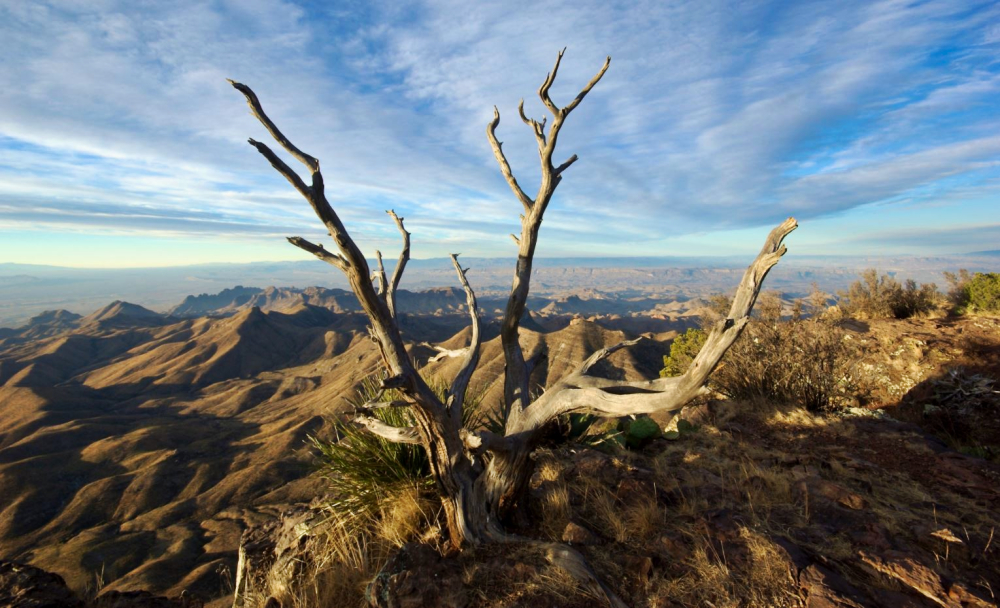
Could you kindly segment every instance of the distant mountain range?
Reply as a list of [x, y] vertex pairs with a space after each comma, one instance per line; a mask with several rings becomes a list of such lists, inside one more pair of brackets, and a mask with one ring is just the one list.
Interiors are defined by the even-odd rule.
[[[190, 294], [217, 294], [223, 298], [238, 299], [239, 293], [225, 293], [238, 285], [275, 285], [277, 290], [319, 288], [347, 291], [348, 284], [337, 271], [312, 259], [307, 261], [239, 264], [219, 264], [137, 269], [84, 269], [37, 265], [0, 263], [0, 327], [17, 327], [45, 310], [63, 309], [84, 315], [114, 299], [133, 302], [155, 311], [170, 312]], [[531, 293], [540, 298], [648, 298], [667, 303], [727, 291], [736, 284], [750, 256], [719, 257], [565, 258], [535, 259]], [[975, 271], [997, 270], [998, 251], [946, 257], [851, 257], [799, 255], [792, 252], [769, 274], [768, 287], [795, 296], [809, 292], [813, 283], [829, 293], [846, 287], [863, 268], [873, 267], [921, 282], [944, 283], [942, 272], [964, 268]], [[500, 258], [463, 258], [463, 264], [471, 268], [468, 278], [480, 298], [505, 298], [510, 287], [513, 260]], [[413, 294], [441, 287], [458, 287], [450, 259], [411, 260], [401, 285]], [[214, 308], [208, 304], [189, 303], [193, 311]], [[341, 306], [352, 306], [342, 297], [326, 294], [343, 302]]]

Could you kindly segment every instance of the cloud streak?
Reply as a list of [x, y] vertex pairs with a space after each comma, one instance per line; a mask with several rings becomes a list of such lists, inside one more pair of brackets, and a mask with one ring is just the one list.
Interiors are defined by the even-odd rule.
[[[515, 171], [528, 191], [538, 186], [534, 141], [515, 115], [519, 97], [536, 118], [546, 114], [534, 93], [562, 45], [570, 47], [552, 94], [558, 103], [570, 100], [610, 53], [613, 65], [604, 80], [569, 119], [560, 142], [561, 155], [580, 154], [551, 207], [541, 254], [585, 255], [592, 250], [628, 255], [671, 253], [664, 237], [761, 227], [794, 213], [802, 222], [851, 214], [863, 218], [868, 208], [941, 202], [935, 229], [1000, 221], [1000, 212], [955, 220], [983, 200], [1000, 197], [1000, 69], [996, 60], [1000, 9], [992, 3], [814, 2], [793, 3], [551, 2], [477, 3], [474, 11], [459, 1], [349, 3], [330, 8], [279, 0], [209, 3], [186, 0], [168, 7], [105, 0], [98, 3], [9, 3], [0, 5], [0, 79], [17, 85], [0, 94], [0, 230], [37, 231], [40, 245], [62, 231], [124, 231], [166, 238], [181, 236], [269, 239], [288, 230], [317, 233], [308, 209], [245, 143], [246, 137], [267, 138], [223, 79], [230, 76], [253, 86], [274, 119], [297, 144], [322, 160], [331, 199], [361, 241], [390, 249], [395, 236], [382, 211], [393, 207], [405, 215], [425, 256], [459, 249], [470, 255], [508, 255], [519, 209], [497, 171], [483, 132], [494, 103], [501, 111], [500, 135]], [[832, 253], [843, 235], [818, 235]], [[939, 247], [962, 248], [964, 241], [941, 239]], [[990, 248], [981, 240], [967, 243], [969, 250]]]

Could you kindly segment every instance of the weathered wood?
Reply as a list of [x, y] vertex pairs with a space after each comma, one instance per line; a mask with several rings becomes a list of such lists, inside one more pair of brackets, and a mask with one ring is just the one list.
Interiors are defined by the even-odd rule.
[[479, 310], [474, 292], [469, 283], [466, 276], [467, 269], [463, 269], [458, 261], [458, 254], [452, 254], [451, 258], [459, 280], [467, 295], [467, 305], [471, 321], [471, 332], [470, 345], [466, 350], [465, 357], [459, 372], [455, 377], [448, 392], [448, 407], [450, 408], [452, 417], [461, 425], [465, 397], [469, 383], [480, 359], [481, 336]]
[[[797, 225], [792, 217], [775, 228], [739, 283], [729, 316], [712, 329], [705, 344], [684, 376], [637, 381], [615, 381], [589, 375], [595, 364], [639, 340], [631, 340], [597, 351], [568, 376], [530, 403], [528, 378], [545, 353], [539, 349], [526, 360], [519, 341], [520, 322], [525, 313], [534, 256], [542, 219], [564, 172], [579, 159], [575, 154], [556, 167], [552, 161], [559, 133], [567, 117], [605, 75], [611, 58], [568, 105], [559, 108], [549, 94], [564, 53], [560, 50], [554, 66], [537, 92], [553, 118], [551, 125], [525, 116], [522, 99], [517, 111], [536, 136], [542, 177], [534, 199], [525, 193], [514, 176], [496, 134], [500, 117], [497, 108], [486, 132], [501, 171], [523, 209], [520, 235], [511, 235], [519, 251], [500, 333], [505, 365], [502, 410], [504, 433], [462, 428], [462, 415], [471, 378], [479, 362], [482, 337], [477, 300], [456, 253], [451, 258], [464, 292], [471, 322], [471, 338], [468, 348], [451, 351], [437, 347], [441, 356], [463, 356], [462, 364], [442, 402], [418, 374], [404, 346], [397, 323], [396, 292], [410, 255], [410, 235], [399, 216], [388, 210], [403, 238], [403, 247], [391, 279], [387, 278], [380, 251], [376, 253], [378, 268], [374, 274], [327, 199], [318, 160], [298, 149], [269, 119], [254, 92], [244, 85], [230, 81], [246, 98], [252, 113], [280, 144], [311, 171], [309, 184], [265, 145], [250, 139], [250, 143], [302, 194], [325, 225], [340, 253], [336, 253], [298, 237], [288, 238], [292, 244], [343, 271], [371, 322], [370, 331], [389, 374], [381, 388], [402, 390], [405, 400], [368, 403], [358, 408], [356, 421], [377, 435], [396, 442], [421, 444], [425, 450], [442, 502], [450, 542], [454, 548], [509, 539], [501, 526], [505, 515], [524, 501], [533, 466], [532, 454], [544, 428], [563, 414], [586, 412], [607, 416], [675, 411], [706, 390], [704, 384], [746, 324], [767, 273], [786, 251], [782, 241]], [[613, 606], [617, 598], [600, 583], [579, 554], [554, 547], [550, 558], [587, 586], [603, 592]], [[368, 414], [381, 407], [409, 407], [414, 417], [413, 427], [395, 428]]]
[[[375, 290], [367, 261], [325, 196], [325, 185], [318, 160], [298, 149], [270, 120], [255, 93], [245, 85], [230, 80], [233, 87], [245, 96], [252, 113], [285, 149], [309, 169], [313, 183], [309, 186], [285, 163], [264, 144], [250, 139], [251, 144], [300, 192], [326, 227], [338, 248], [343, 261], [323, 256], [324, 260], [341, 266], [364, 311], [371, 321], [370, 329], [390, 376], [411, 402], [415, 430], [428, 455], [429, 468], [441, 494], [452, 544], [459, 547], [465, 544], [482, 542], [485, 528], [470, 528], [466, 521], [485, 521], [487, 516], [474, 514], [483, 507], [471, 503], [472, 467], [468, 459], [455, 457], [465, 450], [459, 434], [460, 429], [446, 407], [416, 371], [403, 342], [393, 313], [388, 306], [388, 294], [391, 284], [382, 291], [384, 298]], [[319, 247], [296, 238], [292, 243], [320, 255]], [[404, 258], [393, 277], [397, 283], [405, 262]], [[404, 237], [404, 256], [409, 257], [407, 239]], [[378, 425], [368, 424], [369, 429], [379, 429]]]
[[522, 100], [518, 110], [522, 121], [532, 127], [538, 145], [541, 170], [541, 181], [537, 195], [533, 200], [523, 193], [513, 176], [495, 134], [499, 121], [499, 111], [495, 108], [493, 121], [488, 125], [487, 134], [503, 174], [523, 205], [525, 213], [522, 217], [520, 237], [513, 237], [518, 246], [518, 256], [510, 294], [501, 325], [501, 340], [505, 361], [503, 416], [508, 423], [517, 419], [530, 400], [529, 369], [519, 342], [519, 329], [529, 293], [533, 258], [544, 213], [561, 179], [560, 173], [577, 160], [575, 155], [557, 168], [553, 166], [552, 159], [560, 131], [568, 115], [601, 79], [610, 65], [610, 56], [599, 71], [570, 104], [563, 108], [557, 107], [548, 93], [556, 76], [565, 48], [558, 53], [555, 65], [537, 92], [543, 103], [555, 117], [546, 136], [544, 131], [545, 121], [539, 122], [528, 118], [524, 113]]
[[388, 288], [387, 301], [387, 305], [392, 316], [396, 318], [398, 312], [396, 309], [396, 292], [406, 265], [410, 258], [410, 234], [405, 228], [403, 222], [404, 218], [399, 217], [393, 210], [385, 211], [394, 221], [402, 237], [403, 245]]

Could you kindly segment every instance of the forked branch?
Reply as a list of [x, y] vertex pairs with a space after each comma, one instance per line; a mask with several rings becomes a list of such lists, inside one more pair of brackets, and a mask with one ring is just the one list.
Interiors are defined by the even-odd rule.
[[503, 416], [508, 422], [508, 429], [518, 426], [510, 420], [518, 417], [522, 409], [528, 405], [530, 391], [529, 382], [530, 370], [519, 342], [519, 330], [521, 319], [525, 313], [535, 250], [544, 213], [561, 179], [561, 173], [578, 160], [575, 154], [556, 168], [551, 161], [560, 131], [566, 118], [601, 79], [610, 65], [610, 56], [599, 71], [568, 106], [560, 109], [552, 100], [549, 91], [555, 80], [565, 49], [559, 52], [554, 66], [539, 89], [539, 97], [554, 117], [547, 135], [544, 129], [546, 121], [539, 122], [526, 116], [522, 103], [518, 106], [521, 119], [533, 129], [539, 149], [541, 180], [538, 192], [533, 201], [525, 196], [510, 173], [510, 168], [495, 137], [495, 130], [499, 122], [499, 113], [495, 108], [494, 119], [488, 127], [487, 134], [503, 173], [525, 207], [525, 213], [522, 217], [520, 236], [513, 236], [518, 248], [518, 257], [512, 286], [501, 327], [501, 339], [505, 360], [504, 399]]
[[279, 144], [294, 157], [308, 167], [312, 173], [319, 170], [319, 160], [301, 151], [289, 140], [283, 134], [265, 113], [255, 93], [246, 85], [227, 79], [230, 84], [244, 95], [253, 116], [257, 118]]
[[468, 281], [466, 275], [467, 269], [463, 269], [458, 260], [458, 254], [452, 254], [451, 258], [460, 282], [467, 296], [467, 305], [471, 321], [471, 333], [470, 344], [465, 354], [461, 369], [456, 376], [448, 392], [449, 396], [448, 403], [453, 418], [461, 419], [465, 396], [473, 374], [479, 362], [482, 336], [481, 336], [479, 312], [475, 294]]
[[530, 210], [534, 202], [525, 193], [518, 183], [502, 150], [502, 144], [495, 135], [495, 131], [500, 122], [499, 110], [494, 106], [494, 119], [488, 124], [487, 131], [487, 136], [503, 175], [515, 195], [520, 201], [526, 212]]
[[393, 209], [385, 212], [389, 214], [394, 221], [402, 237], [403, 245], [398, 260], [388, 287], [387, 300], [387, 304], [391, 315], [396, 318], [397, 314], [396, 305], [396, 292], [406, 265], [410, 258], [410, 234], [405, 228], [403, 222], [404, 218], [397, 216]]
[[[310, 186], [264, 143], [248, 140], [304, 197], [324, 224], [339, 250], [339, 255], [299, 237], [288, 239], [292, 244], [343, 270], [362, 307], [371, 321], [372, 335], [378, 345], [384, 362], [391, 375], [402, 380], [400, 388], [414, 399], [415, 413], [426, 429], [431, 427], [434, 419], [438, 425], [445, 422], [445, 408], [415, 370], [403, 343], [398, 327], [388, 305], [390, 286], [385, 278], [384, 268], [378, 275], [381, 295], [375, 290], [367, 261], [325, 196], [324, 181], [318, 160], [295, 146], [278, 128], [265, 112], [256, 94], [246, 85], [230, 80], [230, 84], [244, 95], [252, 114], [285, 150], [309, 169], [311, 176]], [[398, 264], [394, 278], [397, 283], [404, 264]], [[408, 258], [408, 240], [404, 238], [404, 253]], [[396, 223], [402, 229], [401, 220]]]
[[566, 49], [565, 48], [558, 53], [556, 61], [552, 71], [547, 75], [546, 79], [539, 89], [538, 93], [543, 103], [555, 117], [564, 117], [579, 105], [586, 96], [601, 79], [609, 67], [611, 59], [609, 55], [602, 67], [598, 72], [581, 91], [567, 106], [560, 108], [554, 103], [550, 96], [550, 89], [555, 80], [561, 61]]
[[720, 321], [711, 331], [703, 347], [683, 376], [645, 381], [615, 381], [592, 377], [587, 374], [596, 363], [622, 348], [635, 344], [638, 340], [627, 341], [596, 352], [572, 374], [549, 389], [546, 393], [527, 408], [508, 432], [534, 432], [551, 420], [563, 414], [588, 412], [607, 417], [677, 411], [705, 390], [705, 383], [726, 352], [739, 336], [746, 324], [767, 273], [787, 251], [782, 240], [798, 226], [794, 218], [790, 218], [772, 230], [761, 251], [745, 273], [739, 286], [728, 318]]

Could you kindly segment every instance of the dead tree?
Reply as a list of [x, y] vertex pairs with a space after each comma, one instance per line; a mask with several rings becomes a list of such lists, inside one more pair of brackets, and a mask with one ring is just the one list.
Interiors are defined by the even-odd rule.
[[296, 236], [287, 240], [343, 272], [371, 322], [369, 329], [389, 375], [382, 386], [401, 390], [406, 402], [370, 403], [368, 408], [409, 406], [416, 424], [411, 428], [394, 428], [363, 412], [356, 419], [374, 433], [395, 441], [421, 444], [427, 452], [430, 468], [443, 504], [450, 543], [454, 548], [508, 540], [501, 522], [524, 495], [532, 469], [530, 457], [545, 426], [568, 414], [585, 412], [607, 417], [677, 411], [703, 391], [710, 374], [745, 326], [766, 275], [786, 251], [781, 241], [798, 225], [791, 217], [772, 230], [762, 249], [741, 279], [728, 316], [712, 329], [700, 353], [683, 376], [639, 381], [607, 380], [588, 374], [599, 361], [637, 341], [631, 340], [597, 351], [568, 376], [531, 401], [529, 387], [532, 362], [526, 359], [519, 340], [519, 328], [529, 293], [533, 257], [543, 216], [564, 173], [577, 159], [576, 154], [556, 166], [553, 159], [560, 131], [569, 115], [604, 76], [611, 58], [569, 104], [559, 107], [549, 95], [563, 55], [562, 51], [537, 93], [552, 116], [551, 124], [526, 117], [522, 99], [518, 114], [536, 138], [541, 165], [541, 184], [534, 198], [525, 193], [513, 174], [495, 132], [501, 120], [497, 108], [485, 131], [503, 175], [522, 207], [520, 236], [514, 236], [519, 251], [511, 290], [502, 323], [501, 339], [505, 360], [503, 433], [463, 427], [463, 406], [470, 380], [479, 361], [481, 339], [479, 314], [475, 295], [455, 254], [451, 256], [457, 276], [466, 293], [472, 331], [462, 366], [442, 401], [423, 380], [406, 351], [397, 322], [396, 291], [409, 257], [409, 236], [400, 217], [389, 211], [403, 238], [403, 250], [390, 280], [376, 251], [378, 267], [374, 273], [326, 197], [319, 160], [299, 150], [266, 115], [256, 95], [248, 86], [230, 81], [246, 98], [252, 113], [286, 151], [308, 169], [310, 176], [304, 180], [264, 143], [248, 140], [308, 201], [336, 244], [336, 252]]

